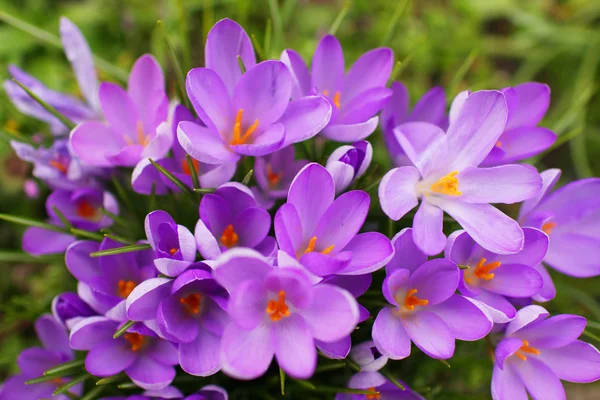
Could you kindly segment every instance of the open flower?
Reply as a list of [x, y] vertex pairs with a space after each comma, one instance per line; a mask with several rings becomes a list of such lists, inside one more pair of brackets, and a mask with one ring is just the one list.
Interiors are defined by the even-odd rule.
[[163, 73], [157, 61], [150, 55], [144, 55], [137, 60], [130, 73], [127, 92], [116, 84], [103, 82], [100, 86], [99, 93], [100, 102], [107, 124], [97, 121], [86, 121], [76, 127], [70, 134], [70, 145], [76, 156], [89, 165], [106, 167], [113, 166], [134, 166], [142, 159], [150, 157], [162, 157], [169, 151], [173, 138], [170, 129], [157, 129], [161, 123], [167, 120], [168, 112], [168, 104]]
[[[245, 31], [236, 23], [228, 19], [218, 21], [208, 34], [206, 46], [206, 68], [195, 68], [189, 72], [186, 81], [187, 94], [204, 126], [188, 121], [180, 122], [178, 130], [179, 142], [185, 151], [198, 161], [213, 164], [236, 162], [242, 156], [264, 156], [290, 144], [305, 140], [317, 134], [329, 121], [331, 114], [331, 105], [320, 96], [313, 96], [291, 102], [292, 90], [292, 78], [286, 66], [278, 61], [265, 61], [255, 65], [255, 58], [250, 40]], [[239, 55], [247, 71], [242, 75], [238, 60]]]
[[333, 109], [331, 119], [322, 134], [329, 139], [342, 142], [352, 142], [366, 138], [376, 129], [378, 122], [377, 114], [390, 98], [392, 91], [385, 87], [393, 68], [393, 51], [388, 48], [377, 48], [366, 53], [357, 60], [346, 74], [343, 51], [339, 41], [332, 35], [326, 35], [320, 41], [313, 56], [311, 72], [298, 53], [292, 50], [285, 50], [280, 57], [292, 74], [294, 83], [292, 98], [297, 99], [317, 93], [327, 98]]
[[127, 318], [134, 321], [146, 321], [155, 319], [160, 335], [178, 344], [179, 363], [186, 373], [199, 376], [208, 376], [217, 372], [221, 367], [220, 356], [220, 346], [221, 336], [229, 319], [225, 310], [227, 294], [213, 279], [207, 266], [199, 263], [198, 267], [185, 271], [174, 280], [161, 277], [150, 279], [143, 282], [134, 289], [127, 300]]
[[496, 323], [506, 323], [516, 316], [517, 310], [506, 297], [517, 298], [529, 298], [537, 294], [543, 283], [542, 276], [535, 268], [539, 265], [546, 254], [548, 247], [548, 238], [544, 232], [533, 228], [523, 228], [525, 240], [523, 249], [516, 254], [508, 255], [500, 255], [487, 251], [475, 243], [471, 237], [464, 231], [457, 231], [450, 236], [445, 256], [455, 263], [468, 267], [461, 274], [459, 289], [463, 295], [477, 300], [483, 304]]
[[367, 141], [357, 141], [351, 145], [342, 146], [336, 149], [329, 157], [326, 164], [326, 168], [331, 174], [334, 180], [336, 195], [342, 192], [347, 188], [357, 179], [362, 176], [369, 166], [371, 162], [373, 150], [371, 144]]
[[186, 396], [174, 386], [168, 386], [162, 389], [154, 390], [146, 390], [140, 395], [138, 394], [129, 396], [103, 397], [102, 400], [228, 400], [228, 393], [222, 388], [215, 385], [206, 385], [197, 392]]
[[488, 203], [513, 203], [531, 198], [538, 194], [542, 186], [541, 178], [535, 168], [523, 165], [507, 165], [490, 168], [477, 168], [493, 147], [504, 129], [507, 115], [506, 101], [499, 91], [480, 91], [470, 95], [465, 101], [456, 118], [451, 120], [447, 135], [436, 125], [420, 122], [406, 123], [396, 128], [395, 133], [407, 155], [416, 167], [408, 166], [393, 169], [384, 176], [379, 187], [379, 197], [383, 211], [393, 220], [398, 220], [422, 201], [413, 221], [413, 236], [418, 247], [429, 255], [439, 254], [446, 246], [446, 237], [443, 232], [443, 212], [447, 213], [457, 221], [479, 245], [496, 254], [514, 254], [523, 248], [524, 237], [522, 230], [516, 222]]
[[52, 313], [56, 320], [64, 324], [66, 328], [70, 330], [73, 326], [83, 318], [93, 316], [98, 314], [74, 292], [65, 292], [58, 295], [53, 299], [51, 307]]
[[359, 314], [356, 301], [350, 293], [336, 286], [325, 284], [312, 285], [305, 273], [296, 268], [274, 268], [263, 256], [250, 249], [234, 249], [224, 254], [213, 264], [215, 280], [230, 293], [228, 311], [232, 321], [225, 329], [222, 339], [222, 367], [224, 372], [238, 379], [254, 379], [264, 374], [275, 356], [280, 367], [290, 376], [301, 379], [309, 378], [314, 373], [317, 356], [315, 341], [334, 342], [350, 334], [357, 324]]
[[88, 350], [85, 360], [85, 368], [90, 374], [101, 377], [107, 377], [123, 372], [139, 387], [152, 390], [165, 388], [171, 383], [175, 376], [175, 366], [178, 361], [176, 347], [171, 343], [157, 337], [151, 330], [140, 324], [136, 324], [125, 333], [116, 339], [112, 337], [119, 327], [119, 324], [104, 317], [88, 317], [74, 326], [70, 334], [69, 341], [71, 348], [78, 350]]
[[[26, 381], [43, 376], [44, 372], [58, 365], [74, 359], [74, 353], [69, 345], [68, 334], [64, 326], [47, 313], [38, 318], [34, 326], [37, 335], [43, 347], [32, 347], [20, 352], [17, 362], [20, 369], [20, 373], [7, 379], [0, 388], [0, 400], [37, 400], [41, 398], [50, 398], [55, 390], [68, 382], [70, 378], [59, 378], [50, 381], [29, 385], [25, 384]], [[80, 395], [83, 389], [83, 385], [79, 384], [69, 390], [74, 394]], [[66, 395], [62, 394], [52, 398], [59, 400], [70, 400]]]
[[586, 324], [585, 318], [568, 314], [549, 317], [549, 313], [540, 306], [532, 305], [519, 310], [516, 318], [506, 327], [504, 339], [499, 342], [495, 351], [495, 362], [491, 388], [493, 400], [526, 400], [529, 394], [534, 400], [553, 399], [560, 400], [567, 398], [560, 379], [571, 382], [591, 382], [600, 379], [600, 352], [593, 346], [577, 339], [584, 331]]

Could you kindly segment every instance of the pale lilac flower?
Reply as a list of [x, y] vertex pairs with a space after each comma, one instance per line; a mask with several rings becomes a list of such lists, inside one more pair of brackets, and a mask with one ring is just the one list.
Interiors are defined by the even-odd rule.
[[372, 146], [368, 141], [362, 140], [349, 145], [342, 146], [336, 149], [329, 157], [326, 164], [326, 168], [332, 176], [334, 181], [336, 194], [340, 194], [365, 173], [371, 162], [373, 150]]

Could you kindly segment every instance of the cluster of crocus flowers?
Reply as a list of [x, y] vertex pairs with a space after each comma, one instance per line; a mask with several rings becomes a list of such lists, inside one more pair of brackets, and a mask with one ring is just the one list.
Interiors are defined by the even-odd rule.
[[[401, 360], [414, 355], [412, 344], [428, 357], [447, 360], [457, 351], [455, 342], [485, 340], [494, 350], [491, 392], [495, 400], [566, 398], [560, 381], [588, 382], [600, 379], [600, 352], [580, 339], [586, 319], [573, 315], [552, 316], [531, 301], [551, 301], [557, 293], [546, 267], [578, 278], [600, 276], [600, 178], [573, 181], [555, 190], [561, 172], [553, 168], [540, 173], [532, 166], [516, 163], [550, 148], [556, 137], [549, 129], [538, 126], [549, 106], [549, 87], [533, 82], [502, 89], [459, 92], [447, 111], [444, 89], [433, 87], [410, 109], [407, 87], [397, 81], [387, 85], [393, 65], [393, 50], [379, 47], [359, 57], [346, 73], [342, 46], [333, 35], [325, 35], [317, 45], [310, 69], [293, 49], [284, 50], [279, 60], [258, 60], [250, 38], [239, 24], [227, 18], [216, 23], [206, 38], [204, 66], [188, 71], [184, 89], [193, 107], [187, 108], [181, 99], [168, 99], [163, 71], [153, 56], [143, 55], [133, 65], [126, 90], [113, 83], [98, 83], [90, 49], [76, 26], [62, 18], [61, 38], [86, 102], [53, 91], [14, 66], [11, 75], [76, 126], [68, 132], [66, 125], [13, 82], [5, 82], [6, 93], [20, 110], [49, 124], [56, 137], [52, 142], [10, 143], [20, 158], [34, 164], [33, 175], [52, 190], [46, 200], [47, 222], [33, 222], [23, 236], [23, 250], [33, 255], [64, 254], [66, 267], [78, 284], [53, 298], [51, 315], [43, 315], [34, 326], [44, 347], [25, 350], [17, 361], [22, 372], [0, 387], [0, 400], [46, 398], [75, 378], [69, 374], [38, 379], [49, 369], [73, 359], [75, 350], [82, 351], [80, 365], [90, 375], [138, 388], [137, 393], [104, 397], [113, 400], [179, 399], [184, 400], [228, 400], [227, 391], [214, 383], [235, 387], [235, 380], [253, 380], [273, 372], [276, 363], [291, 392], [314, 375], [321, 361], [346, 359], [346, 375], [339, 387], [322, 390], [338, 400], [420, 400], [424, 398], [400, 380]], [[379, 125], [394, 168], [384, 172], [370, 137]], [[523, 202], [518, 217], [494, 205]], [[86, 392], [83, 384], [71, 386], [70, 397]], [[202, 378], [191, 391], [178, 385]], [[369, 193], [380, 177], [378, 197]], [[394, 230], [400, 218], [404, 229]]]

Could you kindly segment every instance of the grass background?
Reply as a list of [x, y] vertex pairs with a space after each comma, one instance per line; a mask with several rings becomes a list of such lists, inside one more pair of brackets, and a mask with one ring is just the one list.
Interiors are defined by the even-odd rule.
[[[320, 36], [334, 28], [344, 48], [347, 65], [368, 49], [386, 44], [394, 50], [396, 60], [402, 61], [396, 76], [408, 86], [413, 102], [434, 85], [444, 86], [449, 100], [462, 89], [499, 88], [532, 80], [548, 83], [552, 90], [551, 107], [542, 125], [552, 129], [560, 136], [554, 148], [532, 161], [541, 170], [555, 166], [563, 170], [562, 183], [600, 174], [600, 97], [597, 93], [600, 55], [600, 0], [399, 0], [207, 0], [98, 0], [76, 1], [32, 0], [0, 0], [0, 9], [53, 34], [57, 34], [60, 15], [67, 16], [81, 28], [95, 54], [127, 71], [138, 56], [147, 52], [154, 54], [167, 72], [170, 92], [175, 93], [175, 78], [157, 21], [161, 20], [183, 63], [192, 66], [202, 66], [204, 37], [214, 22], [223, 17], [235, 18], [260, 43], [264, 54], [276, 59], [284, 48], [293, 47], [309, 60]], [[30, 324], [42, 313], [48, 311], [51, 299], [60, 291], [73, 290], [74, 282], [61, 263], [5, 262], [0, 252], [0, 377], [15, 371], [14, 359], [22, 348], [35, 342]], [[450, 369], [421, 355], [393, 364], [400, 378], [421, 389], [429, 399], [488, 399], [491, 370], [486, 344], [460, 343]], [[0, 79], [7, 79], [7, 64], [16, 64], [54, 89], [76, 94], [78, 89], [70, 68], [60, 48], [44, 42], [0, 21]], [[0, 212], [44, 219], [44, 192], [37, 200], [24, 200], [23, 183], [31, 168], [16, 157], [4, 139], [0, 144]], [[600, 321], [600, 278], [579, 280], [554, 274], [558, 288], [558, 298], [545, 306], [552, 312], [583, 314], [592, 321]], [[0, 97], [0, 131], [15, 130], [27, 135], [47, 129], [43, 125], [20, 114], [1, 92]], [[21, 228], [0, 221], [0, 250], [20, 249]], [[266, 398], [277, 393], [278, 382], [267, 379], [260, 383], [263, 388], [276, 388], [254, 397], [246, 397], [249, 389], [257, 386], [240, 385], [235, 398]], [[598, 398], [597, 385], [569, 387], [569, 399]], [[390, 165], [380, 139], [375, 139], [375, 160], [385, 166]], [[331, 372], [314, 379], [329, 384], [344, 384], [348, 371], [334, 379]], [[115, 80], [114, 76], [100, 71], [101, 80]], [[600, 335], [600, 331], [589, 326], [588, 331]]]

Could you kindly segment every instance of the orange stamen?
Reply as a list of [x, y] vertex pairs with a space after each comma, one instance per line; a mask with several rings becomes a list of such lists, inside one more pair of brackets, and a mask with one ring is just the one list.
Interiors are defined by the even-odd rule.
[[[181, 166], [184, 174], [191, 176], [191, 172], [190, 167], [187, 161], [187, 159], [182, 159], [181, 162]], [[192, 158], [192, 164], [196, 174], [198, 174], [200, 166], [198, 160]]]
[[79, 201], [76, 207], [76, 214], [81, 217], [83, 218], [90, 219], [95, 219], [97, 216], [97, 210], [91, 203], [86, 200], [83, 200]]
[[239, 237], [237, 233], [236, 233], [232, 224], [229, 224], [225, 229], [220, 239], [221, 242], [225, 247], [230, 248], [236, 245], [239, 239]]
[[[339, 110], [341, 103], [340, 101], [341, 95], [340, 91], [336, 91], [332, 100], [332, 101]], [[324, 96], [329, 97], [329, 90], [325, 90], [322, 92]]]
[[371, 387], [367, 389], [369, 391], [374, 393], [370, 394], [366, 394], [365, 397], [368, 400], [379, 400], [381, 397], [380, 393], [373, 387]]
[[404, 301], [404, 307], [408, 309], [409, 310], [414, 310], [415, 306], [425, 306], [429, 303], [427, 299], [421, 299], [414, 295], [419, 291], [417, 289], [413, 288], [408, 291]]
[[184, 297], [180, 298], [180, 303], [184, 305], [188, 310], [190, 312], [194, 314], [198, 314], [200, 311], [201, 306], [202, 302], [202, 295], [198, 293], [194, 293]]
[[494, 273], [490, 272], [501, 266], [501, 262], [494, 262], [486, 263], [487, 260], [485, 258], [481, 258], [476, 267], [474, 274], [477, 278], [482, 279], [488, 281], [494, 278]]
[[136, 134], [137, 142], [135, 142], [128, 136], [130, 135], [124, 135], [124, 139], [127, 144], [129, 145], [133, 145], [138, 144], [144, 146], [144, 147], [149, 144], [150, 140], [148, 136], [144, 133], [144, 129], [142, 121], [138, 120], [136, 126]]
[[548, 235], [550, 235], [552, 231], [556, 226], [557, 224], [554, 222], [547, 222], [542, 225], [541, 230], [547, 234]]
[[278, 321], [285, 317], [289, 317], [290, 315], [289, 307], [286, 304], [286, 294], [284, 290], [280, 290], [278, 294], [277, 300], [269, 300], [269, 301], [265, 310], [268, 315], [272, 321]]
[[124, 335], [124, 339], [128, 341], [131, 345], [131, 350], [135, 352], [141, 349], [145, 341], [145, 337], [137, 333], [127, 333], [125, 334]]
[[[307, 254], [308, 253], [313, 252], [316, 244], [317, 238], [316, 236], [313, 236], [309, 241], [308, 245], [303, 254]], [[328, 254], [334, 249], [335, 245], [332, 245], [319, 252], [322, 254]]]
[[123, 280], [123, 279], [118, 281], [118, 295], [123, 298], [127, 298], [137, 285], [136, 283], [130, 280]]
[[269, 184], [270, 187], [274, 187], [274, 186], [278, 185], [282, 178], [283, 174], [283, 172], [275, 173], [273, 171], [271, 165], [267, 163], [266, 167], [267, 177]]
[[526, 362], [527, 358], [524, 353], [532, 354], [536, 355], [540, 355], [540, 351], [536, 348], [530, 346], [528, 341], [526, 340], [522, 340], [523, 345], [521, 347], [516, 353], [514, 353], [517, 357]]
[[172, 248], [169, 250], [169, 254], [172, 256], [180, 249], [176, 248]]
[[247, 144], [246, 143], [254, 131], [255, 132], [258, 127], [259, 121], [257, 118], [254, 123], [242, 134], [242, 125], [243, 109], [239, 109], [236, 115], [234, 127], [233, 138], [229, 145]]
[[431, 191], [436, 192], [442, 194], [453, 196], [459, 196], [463, 193], [458, 191], [459, 186], [459, 182], [456, 176], [459, 172], [455, 171], [439, 179], [438, 181], [431, 185]]
[[496, 147], [500, 148], [502, 147], [502, 143], [501, 141], [497, 141], [495, 145]]
[[49, 163], [49, 165], [57, 170], [63, 174], [66, 174], [68, 170], [68, 167], [59, 161], [57, 160], [50, 160]]

